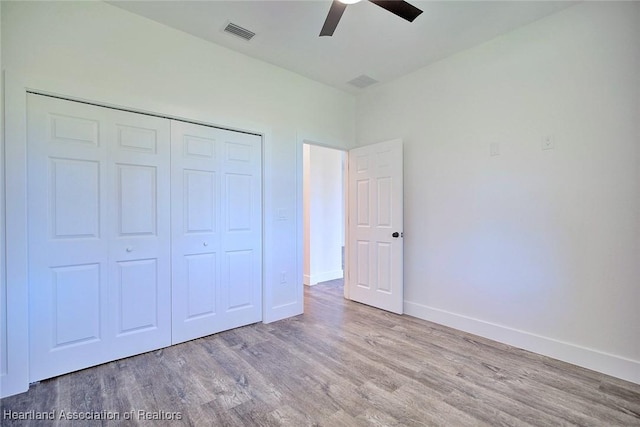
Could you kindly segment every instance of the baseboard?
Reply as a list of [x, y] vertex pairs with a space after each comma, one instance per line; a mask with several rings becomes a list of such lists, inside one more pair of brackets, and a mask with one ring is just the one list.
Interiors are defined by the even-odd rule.
[[340, 269], [338, 270], [329, 271], [317, 273], [310, 275], [309, 280], [310, 286], [323, 282], [338, 279], [344, 277], [343, 270]]
[[635, 383], [640, 384], [640, 362], [569, 343], [523, 331], [457, 314], [412, 302], [404, 301], [404, 310], [405, 314], [447, 326], [520, 348], [560, 360]]
[[310, 275], [304, 274], [303, 277], [303, 284], [307, 286], [311, 286], [311, 280]]

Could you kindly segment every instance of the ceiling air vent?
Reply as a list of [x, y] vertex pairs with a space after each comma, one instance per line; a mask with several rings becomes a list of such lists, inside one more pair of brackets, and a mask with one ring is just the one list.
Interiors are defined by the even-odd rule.
[[362, 89], [371, 85], [372, 85], [379, 82], [378, 81], [369, 76], [365, 75], [361, 75], [357, 77], [348, 82], [347, 83], [354, 86], [359, 88]]
[[224, 31], [248, 41], [252, 39], [255, 35], [257, 34], [236, 24], [229, 22], [224, 29]]

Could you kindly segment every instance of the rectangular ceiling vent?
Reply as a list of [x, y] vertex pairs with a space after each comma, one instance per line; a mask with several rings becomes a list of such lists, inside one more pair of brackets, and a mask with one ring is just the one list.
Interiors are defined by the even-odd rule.
[[378, 81], [369, 76], [365, 75], [361, 75], [357, 77], [348, 82], [347, 83], [361, 89], [365, 88], [376, 83], [378, 83]]
[[236, 24], [229, 22], [224, 29], [224, 31], [233, 35], [241, 38], [245, 40], [249, 41], [257, 34], [253, 32]]

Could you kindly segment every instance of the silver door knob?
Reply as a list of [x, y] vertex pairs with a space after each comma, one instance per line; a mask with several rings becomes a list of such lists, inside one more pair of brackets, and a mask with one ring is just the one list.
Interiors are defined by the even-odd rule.
[[126, 250], [126, 252], [132, 252], [133, 250], [133, 248], [131, 247], [127, 247]]
[[203, 246], [206, 246], [204, 247], [208, 246], [208, 243], [207, 242], [203, 242]]

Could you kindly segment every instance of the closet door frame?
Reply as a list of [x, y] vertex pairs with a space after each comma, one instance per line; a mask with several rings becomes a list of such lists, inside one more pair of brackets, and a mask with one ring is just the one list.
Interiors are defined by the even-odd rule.
[[165, 104], [142, 101], [144, 107], [135, 106], [136, 101], [130, 102], [131, 108], [119, 103], [121, 98], [127, 102], [120, 91], [112, 95], [110, 91], [98, 88], [90, 93], [71, 84], [57, 83], [34, 76], [17, 75], [5, 69], [0, 76], [4, 81], [4, 113], [4, 199], [5, 223], [0, 225], [5, 227], [4, 271], [0, 271], [0, 279], [6, 288], [6, 299], [0, 298], [0, 314], [5, 314], [7, 321], [5, 326], [7, 333], [6, 348], [0, 350], [0, 397], [6, 397], [27, 391], [29, 387], [29, 341], [24, 338], [29, 336], [29, 298], [27, 196], [27, 94], [31, 93], [59, 98], [98, 106], [171, 119], [258, 135], [262, 140], [262, 264], [262, 322], [267, 323], [275, 320], [269, 309], [271, 297], [268, 293], [267, 279], [270, 255], [265, 251], [265, 242], [271, 231], [268, 226], [267, 213], [272, 211], [271, 203], [265, 196], [270, 189], [270, 178], [272, 173], [268, 166], [271, 149], [270, 145], [272, 130], [267, 126], [250, 122], [240, 122], [224, 124], [182, 117], [159, 112]]

